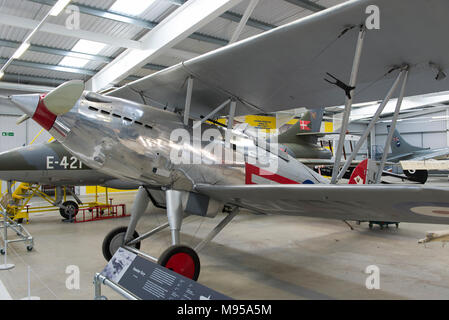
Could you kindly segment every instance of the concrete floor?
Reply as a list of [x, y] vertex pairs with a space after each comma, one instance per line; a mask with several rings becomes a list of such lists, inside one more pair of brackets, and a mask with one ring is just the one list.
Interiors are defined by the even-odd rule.
[[[441, 243], [431, 243], [424, 246], [417, 243], [428, 231], [449, 229], [449, 226], [402, 223], [399, 228], [369, 230], [367, 224], [355, 225], [352, 232], [344, 222], [302, 217], [252, 215], [243, 211], [200, 254], [202, 267], [199, 282], [235, 299], [449, 299], [449, 249], [443, 247]], [[35, 239], [35, 249], [29, 253], [22, 243], [11, 244], [8, 259], [17, 266], [9, 271], [0, 271], [0, 279], [14, 300], [27, 296], [27, 265], [31, 265], [31, 294], [46, 299], [92, 299], [94, 294], [92, 282], [94, 274], [101, 271], [106, 264], [101, 252], [101, 245], [104, 237], [112, 228], [127, 224], [129, 218], [107, 220], [75, 224], [62, 223], [58, 212], [32, 215], [30, 224], [26, 226]], [[214, 219], [188, 218], [183, 225], [182, 242], [192, 247], [221, 220], [221, 215]], [[165, 231], [143, 242], [140, 250], [158, 257], [169, 244], [169, 232]], [[138, 231], [142, 233], [166, 221], [163, 211], [152, 209], [151, 204], [138, 226]], [[380, 290], [368, 290], [365, 286], [366, 277], [365, 268], [370, 265], [377, 265], [380, 270]], [[80, 290], [67, 290], [66, 285], [66, 269], [70, 264], [80, 268]], [[132, 192], [112, 195], [115, 203], [126, 203], [129, 210], [134, 196]], [[110, 299], [123, 299], [110, 289], [103, 287], [103, 293]], [[437, 185], [447, 184], [447, 177], [433, 182]]]

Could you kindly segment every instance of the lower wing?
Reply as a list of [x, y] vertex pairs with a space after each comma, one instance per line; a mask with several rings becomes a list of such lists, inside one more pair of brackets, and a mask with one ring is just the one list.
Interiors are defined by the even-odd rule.
[[268, 213], [305, 216], [343, 220], [403, 222], [449, 224], [449, 188], [431, 188], [423, 186], [397, 186], [375, 185], [242, 185], [228, 186], [206, 185], [202, 184], [195, 187], [197, 191], [214, 199], [262, 213]]

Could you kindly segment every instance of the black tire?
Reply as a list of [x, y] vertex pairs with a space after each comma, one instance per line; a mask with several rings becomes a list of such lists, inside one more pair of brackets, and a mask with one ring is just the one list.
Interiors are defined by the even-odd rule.
[[20, 218], [14, 221], [18, 222], [16, 223], [22, 224], [23, 222], [23, 218]]
[[409, 178], [409, 180], [423, 184], [427, 181], [428, 177], [428, 171], [426, 170], [420, 170], [412, 171], [404, 170], [404, 174]]
[[[180, 245], [175, 245], [166, 249], [158, 259], [158, 264], [195, 281], [198, 279], [200, 272], [200, 260], [196, 252], [191, 248], [186, 246]], [[182, 267], [179, 269], [172, 268], [171, 265], [173, 263], [171, 259], [176, 255], [180, 254], [185, 254], [189, 257], [187, 259], [188, 265], [186, 269]], [[184, 255], [181, 257], [186, 258], [186, 256]]]
[[59, 211], [61, 216], [65, 219], [69, 219], [70, 217], [70, 212], [71, 214], [71, 218], [73, 218], [78, 214], [79, 208], [78, 204], [76, 202], [72, 201], [67, 201], [62, 204], [66, 207], [66, 209], [60, 208]]
[[[114, 249], [110, 247], [112, 243], [121, 240], [118, 238], [122, 233], [122, 237], [124, 237], [126, 233], [127, 229], [127, 227], [126, 226], [122, 226], [114, 229], [109, 232], [104, 239], [102, 246], [102, 250], [104, 258], [108, 261], [110, 260], [119, 246], [113, 250]], [[133, 245], [136, 249], [140, 249], [140, 245], [141, 245], [140, 241]], [[135, 232], [134, 230], [133, 239], [139, 237], [139, 235], [136, 230]]]
[[28, 246], [26, 247], [28, 252], [32, 251], [33, 249], [33, 247], [32, 246]]
[[3, 255], [5, 254], [5, 250], [4, 249], [0, 249], [0, 254]]

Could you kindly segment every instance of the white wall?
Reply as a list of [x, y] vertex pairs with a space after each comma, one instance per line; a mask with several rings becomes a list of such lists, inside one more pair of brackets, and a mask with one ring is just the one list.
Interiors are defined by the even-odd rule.
[[[443, 109], [443, 111], [423, 115], [408, 119], [403, 119], [402, 121], [398, 121], [397, 128], [400, 133], [406, 141], [413, 145], [421, 147], [439, 148], [448, 147], [447, 127], [448, 123], [448, 119], [446, 119], [447, 111]], [[387, 130], [386, 126], [390, 123], [380, 123], [376, 125], [376, 144], [384, 146], [387, 136]]]

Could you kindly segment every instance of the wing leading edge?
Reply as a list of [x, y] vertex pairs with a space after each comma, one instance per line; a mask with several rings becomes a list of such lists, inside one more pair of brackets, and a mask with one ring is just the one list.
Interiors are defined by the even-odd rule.
[[420, 186], [348, 185], [249, 185], [231, 186], [197, 185], [196, 190], [213, 198], [261, 213], [305, 216], [343, 220], [412, 222], [419, 223], [449, 224], [449, 190], [442, 188], [432, 188]]

